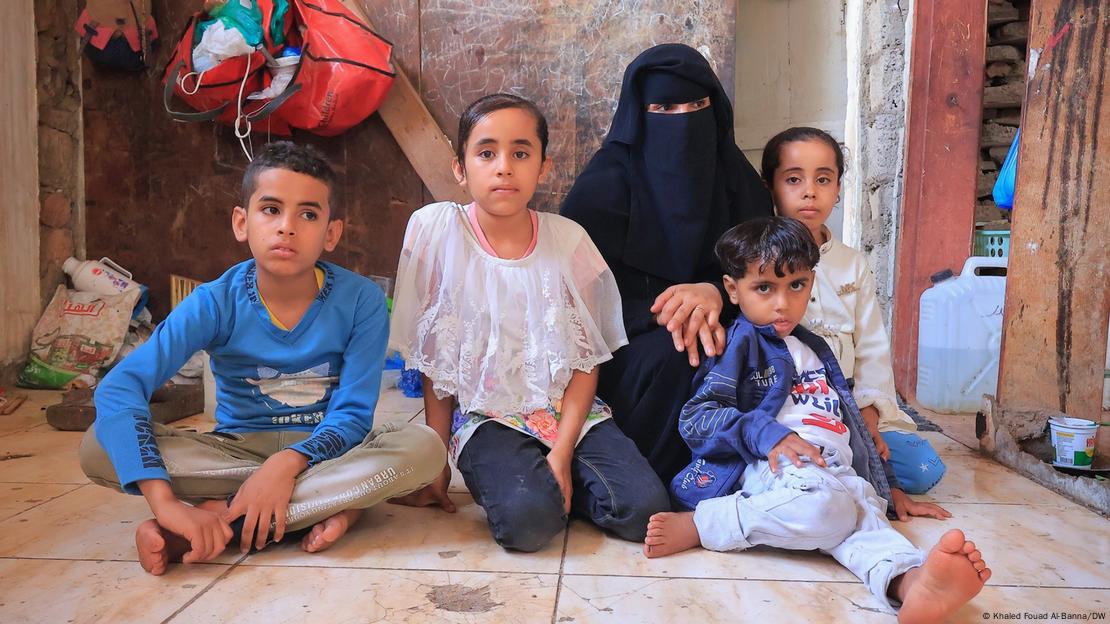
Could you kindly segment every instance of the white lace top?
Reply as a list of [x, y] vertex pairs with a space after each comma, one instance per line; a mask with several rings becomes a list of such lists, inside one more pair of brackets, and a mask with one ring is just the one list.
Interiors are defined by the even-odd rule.
[[614, 351], [627, 343], [619, 293], [611, 272], [587, 233], [575, 222], [553, 213], [538, 213], [536, 246], [531, 254], [516, 260], [501, 259], [484, 251], [470, 227], [464, 207], [452, 202], [439, 202], [416, 211], [409, 220], [398, 268], [389, 344], [401, 354], [408, 367], [418, 369], [430, 379], [438, 397], [456, 396], [461, 413], [520, 414], [557, 407], [575, 369], [587, 372], [611, 358]]
[[891, 364], [889, 343], [877, 299], [877, 288], [870, 268], [864, 255], [839, 241], [825, 227], [824, 232], [828, 240], [820, 246], [820, 260], [816, 268], [816, 277], [803, 325], [826, 340], [836, 356], [845, 377], [854, 378], [853, 396], [859, 407], [873, 406], [879, 411], [879, 431], [915, 431], [916, 427], [911, 418], [899, 409]]

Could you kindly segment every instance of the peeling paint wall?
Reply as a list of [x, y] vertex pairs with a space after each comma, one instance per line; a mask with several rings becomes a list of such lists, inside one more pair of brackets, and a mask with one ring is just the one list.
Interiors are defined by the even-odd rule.
[[[744, 0], [737, 13], [736, 57], [735, 128], [737, 143], [755, 167], [760, 168], [763, 147], [772, 136], [791, 126], [810, 126], [825, 130], [843, 145], [847, 104], [847, 52], [844, 3], [828, 0]], [[839, 202], [827, 222], [835, 236], [841, 236], [845, 203]]]

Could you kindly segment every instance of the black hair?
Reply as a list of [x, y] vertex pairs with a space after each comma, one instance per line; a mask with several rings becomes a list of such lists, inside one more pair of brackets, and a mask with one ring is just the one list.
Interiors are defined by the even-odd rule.
[[761, 166], [761, 175], [768, 188], [773, 188], [774, 173], [781, 164], [781, 150], [783, 145], [793, 142], [812, 140], [816, 140], [827, 144], [834, 152], [839, 180], [843, 177], [845, 169], [843, 150], [838, 142], [829, 134], [821, 129], [810, 127], [792, 127], [777, 134], [768, 141], [763, 150]]
[[768, 265], [773, 266], [777, 277], [784, 277], [786, 272], [813, 269], [820, 259], [820, 250], [808, 228], [799, 221], [785, 217], [776, 216], [751, 219], [731, 228], [722, 235], [715, 245], [715, 253], [725, 274], [735, 279], [743, 278], [750, 262], [760, 262], [760, 271]]
[[502, 109], [517, 108], [528, 112], [535, 118], [537, 125], [537, 133], [541, 143], [541, 162], [546, 159], [546, 152], [548, 144], [548, 126], [546, 118], [537, 106], [529, 100], [516, 95], [505, 93], [497, 93], [484, 96], [470, 103], [460, 116], [458, 130], [458, 139], [455, 149], [460, 165], [465, 165], [465, 147], [474, 126], [489, 114]]
[[319, 150], [309, 144], [297, 145], [290, 141], [274, 141], [266, 144], [247, 166], [243, 176], [241, 190], [243, 208], [248, 208], [251, 197], [256, 190], [259, 175], [268, 169], [283, 169], [310, 176], [326, 184], [328, 188], [329, 221], [340, 218], [337, 211], [336, 188], [337, 176], [327, 160]]

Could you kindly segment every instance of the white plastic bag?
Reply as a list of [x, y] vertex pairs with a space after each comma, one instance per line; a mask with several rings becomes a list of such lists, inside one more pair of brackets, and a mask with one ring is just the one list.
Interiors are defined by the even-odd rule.
[[213, 68], [225, 59], [253, 53], [253, 49], [246, 41], [242, 33], [237, 28], [228, 28], [223, 21], [218, 19], [204, 30], [201, 40], [193, 49], [193, 67], [195, 72], [203, 72]]

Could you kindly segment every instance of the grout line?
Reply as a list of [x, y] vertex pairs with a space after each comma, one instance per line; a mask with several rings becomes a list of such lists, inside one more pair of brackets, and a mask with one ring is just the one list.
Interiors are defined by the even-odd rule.
[[[560, 573], [560, 576], [568, 576], [578, 578], [611, 578], [718, 581], [765, 583], [795, 583], [860, 584], [859, 580], [815, 579], [774, 579], [697, 576], [611, 574], [584, 573]], [[449, 570], [426, 568], [363, 568], [348, 566], [306, 566], [298, 564], [284, 565], [241, 565], [243, 557], [233, 563], [199, 562], [188, 565], [195, 566], [226, 566], [230, 568], [270, 567], [281, 568], [392, 571], [491, 574], [506, 574], [536, 576], [555, 576], [550, 572], [531, 572], [496, 570]], [[1004, 584], [987, 582], [989, 587], [1033, 589], [1047, 589], [1104, 591], [1110, 590], [1110, 586], [1052, 585], [1035, 585], [1010, 583]], [[134, 560], [82, 558], [40, 557], [0, 556], [0, 561], [36, 561], [138, 563]]]
[[[60, 484], [63, 485], [75, 485], [75, 487], [55, 496], [37, 503], [12, 515], [4, 517], [0, 517], [0, 522], [5, 522], [57, 499], [77, 491], [91, 484], [87, 483], [85, 484]], [[48, 484], [26, 483], [26, 485], [56, 485], [54, 484]]]
[[291, 562], [289, 563], [244, 563], [239, 567], [248, 568], [258, 567], [263, 568], [285, 568], [335, 570], [364, 570], [402, 572], [440, 572], [493, 574], [558, 576], [558, 571], [514, 570], [476, 569], [458, 569], [407, 567], [375, 566], [335, 565], [319, 565], [305, 564], [301, 562]]
[[242, 561], [250, 555], [244, 554], [236, 561], [229, 566], [224, 572], [219, 575], [184, 604], [163, 620], [161, 624], [166, 624], [172, 620], [195, 602], [218, 582], [228, 576]]
[[[836, 584], [862, 584], [858, 579], [845, 580], [829, 579], [780, 579], [740, 578], [701, 576], [642, 575], [615, 574], [573, 573], [566, 573], [565, 576], [580, 578], [619, 578], [673, 580], [719, 581], [765, 583], [798, 583], [813, 584], [817, 583]], [[987, 586], [992, 587], [1018, 588], [1029, 589], [1073, 589], [1099, 591], [1109, 589], [1110, 587], [1065, 585], [1038, 585], [1004, 584], [992, 583], [988, 581]]]
[[[101, 562], [122, 563], [139, 563], [138, 559], [91, 558], [79, 557], [66, 558], [68, 557], [51, 557], [43, 556], [39, 557], [29, 556], [0, 556], [0, 560], [44, 561], [86, 562], [101, 563]], [[222, 563], [207, 561], [203, 561], [186, 565], [195, 566], [204, 566], [208, 565], [225, 566], [233, 565], [238, 562], [228, 563]]]
[[556, 623], [558, 615], [558, 611], [561, 594], [562, 583], [569, 542], [569, 537], [571, 530], [570, 524], [573, 520], [568, 521], [564, 534], [564, 540], [558, 573], [556, 580], [556, 591], [551, 620], [552, 624]]
[[80, 486], [91, 485], [91, 481], [75, 482], [63, 482], [41, 481], [36, 481], [18, 480], [12, 481], [0, 480], [0, 484], [16, 484], [39, 485], [67, 485]]

